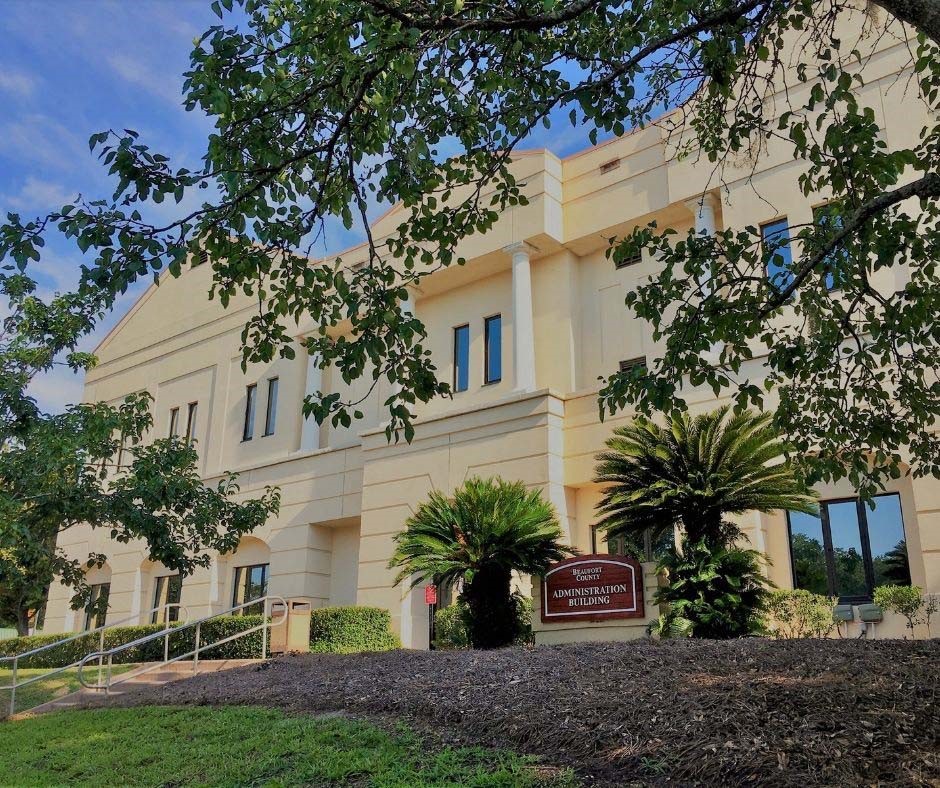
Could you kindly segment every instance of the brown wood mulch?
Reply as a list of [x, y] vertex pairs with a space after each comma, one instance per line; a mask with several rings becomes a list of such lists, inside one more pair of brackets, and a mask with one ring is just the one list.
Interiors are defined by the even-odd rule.
[[[401, 719], [441, 743], [494, 745], [536, 755], [548, 766], [573, 766], [587, 786], [657, 785], [890, 786], [940, 784], [940, 641], [775, 641], [756, 639], [728, 642], [688, 641], [586, 644], [481, 652], [398, 652], [352, 655], [291, 655], [267, 663], [134, 691], [113, 699], [113, 704], [257, 704], [306, 713], [340, 712], [379, 720]], [[95, 697], [85, 705], [101, 705], [105, 699]]]

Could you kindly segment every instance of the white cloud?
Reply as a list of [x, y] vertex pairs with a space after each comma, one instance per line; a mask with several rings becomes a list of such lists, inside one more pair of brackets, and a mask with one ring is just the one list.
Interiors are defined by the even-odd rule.
[[33, 93], [37, 82], [34, 76], [21, 72], [7, 70], [5, 71], [0, 71], [0, 92], [3, 92], [16, 95], [23, 97], [28, 97]]
[[26, 179], [21, 188], [13, 194], [0, 195], [0, 205], [5, 209], [10, 209], [18, 211], [30, 211], [45, 212], [56, 209], [75, 198], [75, 192], [68, 190], [61, 184], [49, 181], [30, 175]]
[[179, 107], [182, 103], [181, 81], [174, 77], [170, 77], [134, 58], [127, 54], [117, 53], [108, 57], [107, 61], [112, 70], [123, 80]]
[[84, 374], [79, 374], [66, 367], [57, 367], [51, 371], [41, 375], [31, 381], [27, 392], [36, 399], [43, 410], [55, 413], [62, 412], [67, 405], [79, 403], [82, 398], [84, 382]]
[[78, 133], [42, 113], [31, 113], [18, 116], [14, 119], [0, 125], [0, 152], [21, 161], [37, 163], [63, 170], [74, 170], [77, 163], [90, 161], [87, 144], [87, 135]]

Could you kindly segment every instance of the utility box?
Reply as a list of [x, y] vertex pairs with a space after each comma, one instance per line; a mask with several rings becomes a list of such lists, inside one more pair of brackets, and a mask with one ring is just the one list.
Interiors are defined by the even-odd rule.
[[270, 643], [269, 650], [272, 654], [276, 653], [299, 652], [309, 652], [311, 603], [301, 600], [286, 600], [287, 607], [286, 616], [282, 605], [278, 603], [272, 603], [271, 614], [273, 622], [270, 628]]

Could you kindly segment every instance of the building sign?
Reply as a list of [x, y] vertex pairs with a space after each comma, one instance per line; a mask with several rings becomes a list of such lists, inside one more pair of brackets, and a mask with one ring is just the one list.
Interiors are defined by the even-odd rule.
[[543, 578], [541, 588], [541, 620], [546, 623], [579, 620], [594, 621], [623, 618], [644, 618], [642, 567], [636, 560], [630, 557], [602, 554], [572, 557], [553, 565]]

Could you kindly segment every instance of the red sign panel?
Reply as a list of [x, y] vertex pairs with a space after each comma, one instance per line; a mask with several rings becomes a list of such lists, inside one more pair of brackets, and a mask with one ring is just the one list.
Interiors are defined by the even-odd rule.
[[636, 560], [628, 557], [604, 554], [593, 554], [574, 557], [554, 564], [541, 581], [541, 620], [546, 623], [580, 620], [595, 621], [623, 618], [643, 618], [644, 614], [642, 567]]
[[437, 604], [437, 589], [435, 585], [432, 584], [425, 587], [425, 603], [429, 605]]

